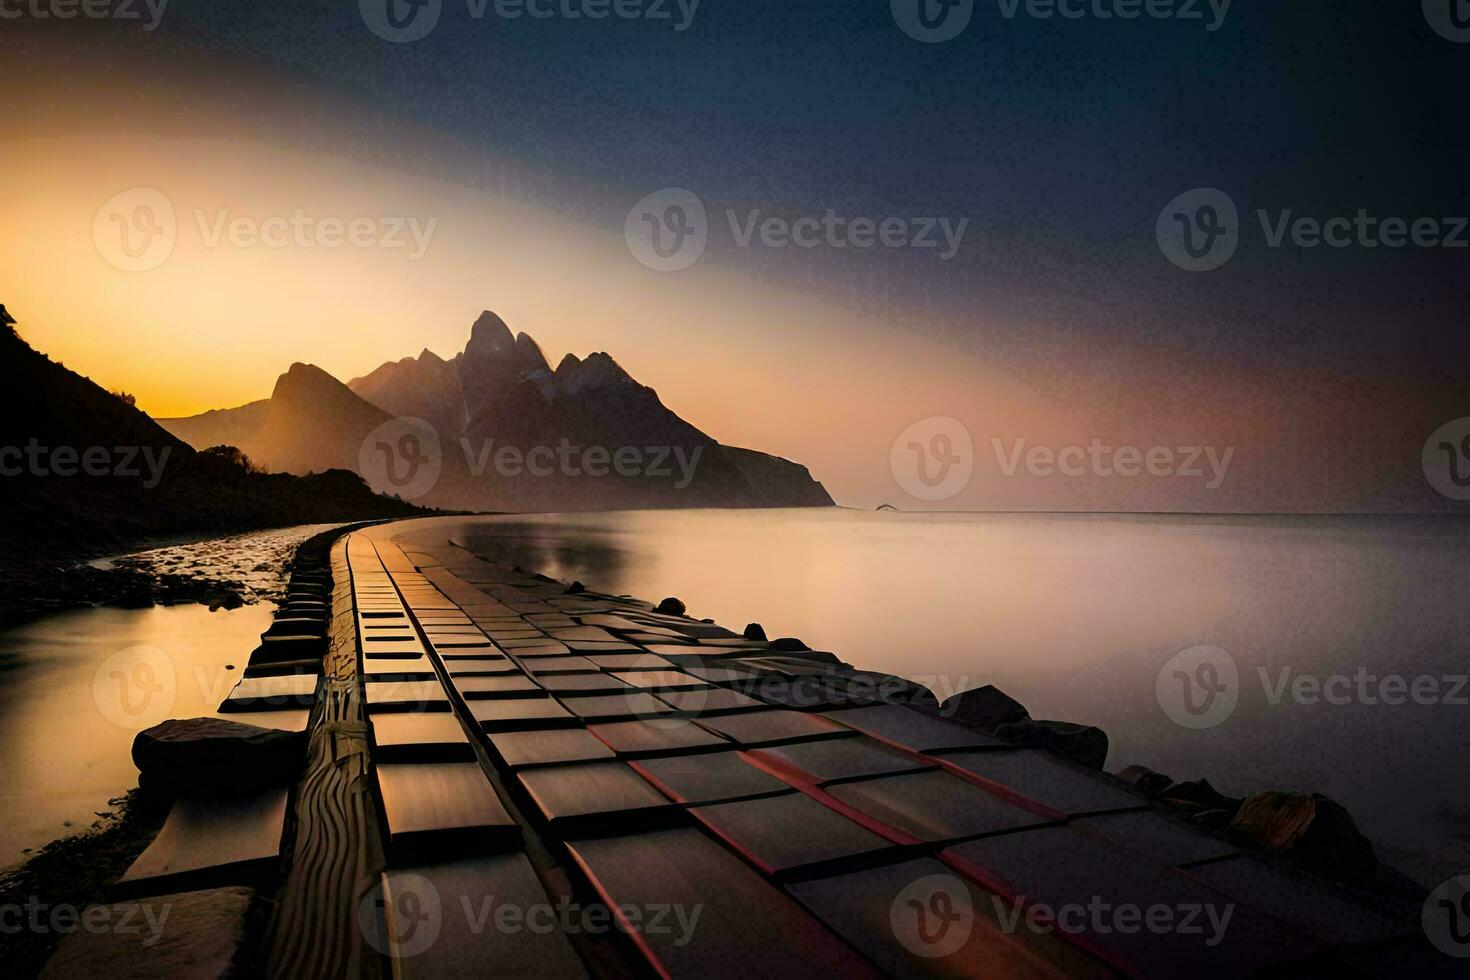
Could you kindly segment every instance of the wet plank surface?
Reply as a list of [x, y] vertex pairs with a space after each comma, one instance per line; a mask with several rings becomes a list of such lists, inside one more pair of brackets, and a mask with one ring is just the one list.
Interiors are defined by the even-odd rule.
[[572, 854], [607, 903], [647, 907], [658, 902], [683, 909], [687, 920], [699, 908], [699, 918], [690, 932], [645, 930], [639, 934], [655, 969], [673, 976], [742, 978], [804, 976], [873, 977], [879, 974], [846, 944], [779, 890], [697, 829], [673, 829], [634, 836], [568, 842]]
[[506, 840], [519, 840], [519, 829], [506, 811], [477, 763], [394, 763], [377, 765], [376, 774], [390, 838], [394, 846], [435, 843], [424, 839], [443, 832], [480, 832], [487, 846], [504, 846]]
[[435, 980], [452, 977], [533, 977], [578, 978], [589, 975], [557, 922], [551, 902], [524, 854], [512, 853], [432, 863], [404, 865], [383, 876], [384, 946], [394, 960], [396, 977]]

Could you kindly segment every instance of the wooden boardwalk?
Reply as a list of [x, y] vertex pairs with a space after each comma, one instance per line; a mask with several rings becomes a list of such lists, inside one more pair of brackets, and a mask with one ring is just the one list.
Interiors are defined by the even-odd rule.
[[[1125, 782], [882, 698], [831, 655], [779, 652], [712, 624], [657, 613], [644, 601], [583, 592], [473, 553], [454, 541], [453, 524], [426, 520], [355, 531], [334, 547], [327, 647], [319, 685], [311, 674], [310, 769], [292, 794], [288, 819], [255, 817], [245, 838], [279, 840], [276, 892], [258, 969], [272, 977], [611, 976], [781, 976], [793, 974], [1024, 977], [1385, 976], [1411, 962], [1431, 966], [1415, 916], [1251, 855], [1157, 811]], [[233, 717], [295, 728], [302, 705], [249, 701]]]

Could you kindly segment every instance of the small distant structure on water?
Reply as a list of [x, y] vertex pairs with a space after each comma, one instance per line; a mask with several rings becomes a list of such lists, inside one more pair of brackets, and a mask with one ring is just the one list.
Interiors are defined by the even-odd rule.
[[876, 509], [877, 512], [899, 512], [899, 509], [893, 505], [884, 503], [886, 504], [879, 505]]

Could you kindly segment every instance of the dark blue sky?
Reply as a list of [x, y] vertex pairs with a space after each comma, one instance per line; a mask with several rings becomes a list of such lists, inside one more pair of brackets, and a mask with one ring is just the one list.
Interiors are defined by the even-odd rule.
[[[526, 176], [514, 184], [543, 203], [609, 227], [620, 226], [629, 202], [666, 185], [693, 188], [715, 212], [761, 206], [766, 212], [969, 217], [965, 251], [949, 264], [927, 255], [758, 253], [729, 256], [757, 274], [801, 283], [866, 307], [923, 314], [1020, 356], [1044, 356], [1062, 342], [1105, 351], [1122, 344], [1195, 349], [1241, 361], [1305, 358], [1369, 374], [1462, 373], [1469, 250], [1266, 248], [1254, 212], [1435, 217], [1470, 214], [1464, 84], [1470, 51], [1431, 32], [1417, 3], [1302, 5], [1238, 1], [1214, 33], [1201, 21], [1004, 18], [997, 2], [978, 3], [969, 29], [948, 43], [922, 45], [898, 30], [885, 0], [833, 4], [705, 0], [683, 33], [667, 21], [473, 20], [463, 0], [447, 0], [435, 31], [414, 44], [388, 44], [367, 32], [355, 3], [174, 2], [161, 35], [271, 65], [306, 85], [335, 89], [382, 119], [382, 153], [408, 170], [434, 165], [394, 139], [402, 122], [431, 126], [492, 159], [516, 161]], [[1242, 246], [1227, 268], [1207, 275], [1183, 273], [1161, 260], [1152, 229], [1164, 202], [1198, 185], [1220, 187], [1234, 198], [1244, 217]]]

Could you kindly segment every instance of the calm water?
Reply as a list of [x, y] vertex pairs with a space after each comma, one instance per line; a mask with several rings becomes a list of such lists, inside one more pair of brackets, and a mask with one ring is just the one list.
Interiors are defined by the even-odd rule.
[[[500, 549], [523, 566], [603, 590], [649, 598], [678, 595], [694, 614], [735, 627], [759, 620], [771, 636], [796, 635], [857, 665], [919, 679], [942, 694], [992, 682], [1027, 705], [1034, 716], [1097, 724], [1111, 735], [1110, 770], [1141, 762], [1179, 778], [1208, 777], [1218, 788], [1237, 795], [1273, 787], [1323, 792], [1346, 804], [1392, 864], [1431, 883], [1470, 867], [1470, 784], [1463, 775], [1470, 752], [1470, 690], [1459, 690], [1459, 704], [1368, 704], [1354, 694], [1343, 705], [1301, 703], [1288, 695], [1273, 705], [1259, 671], [1275, 686], [1283, 676], [1371, 673], [1444, 678], [1470, 670], [1465, 638], [1470, 636], [1470, 521], [1412, 518], [1205, 518], [880, 514], [835, 510], [630, 512], [423, 522], [421, 534]], [[1155, 682], [1172, 655], [1198, 644], [1226, 650], [1239, 669], [1238, 705], [1220, 724], [1200, 731], [1177, 726], [1162, 710]], [[1458, 682], [1440, 680], [1441, 703]]]
[[[168, 718], [210, 714], [237, 680], [261, 632], [269, 626], [275, 606], [263, 604], [212, 614], [203, 606], [156, 607], [142, 610], [84, 609], [57, 614], [0, 633], [0, 799], [0, 867], [23, 857], [22, 849], [39, 847], [58, 837], [88, 827], [109, 801], [137, 784], [130, 751], [135, 733]], [[158, 548], [121, 558], [120, 563], [144, 570], [242, 583], [248, 599], [275, 598], [284, 582], [283, 568], [300, 542], [333, 525], [304, 525]], [[114, 561], [92, 563], [107, 569]]]
[[130, 610], [101, 608], [65, 612], [0, 633], [0, 813], [0, 867], [22, 858], [22, 851], [88, 827], [108, 801], [138, 784], [130, 752], [135, 733], [170, 717], [192, 717], [211, 713], [237, 680], [260, 632], [269, 626], [274, 606], [259, 605], [213, 613], [203, 606], [180, 606]]

